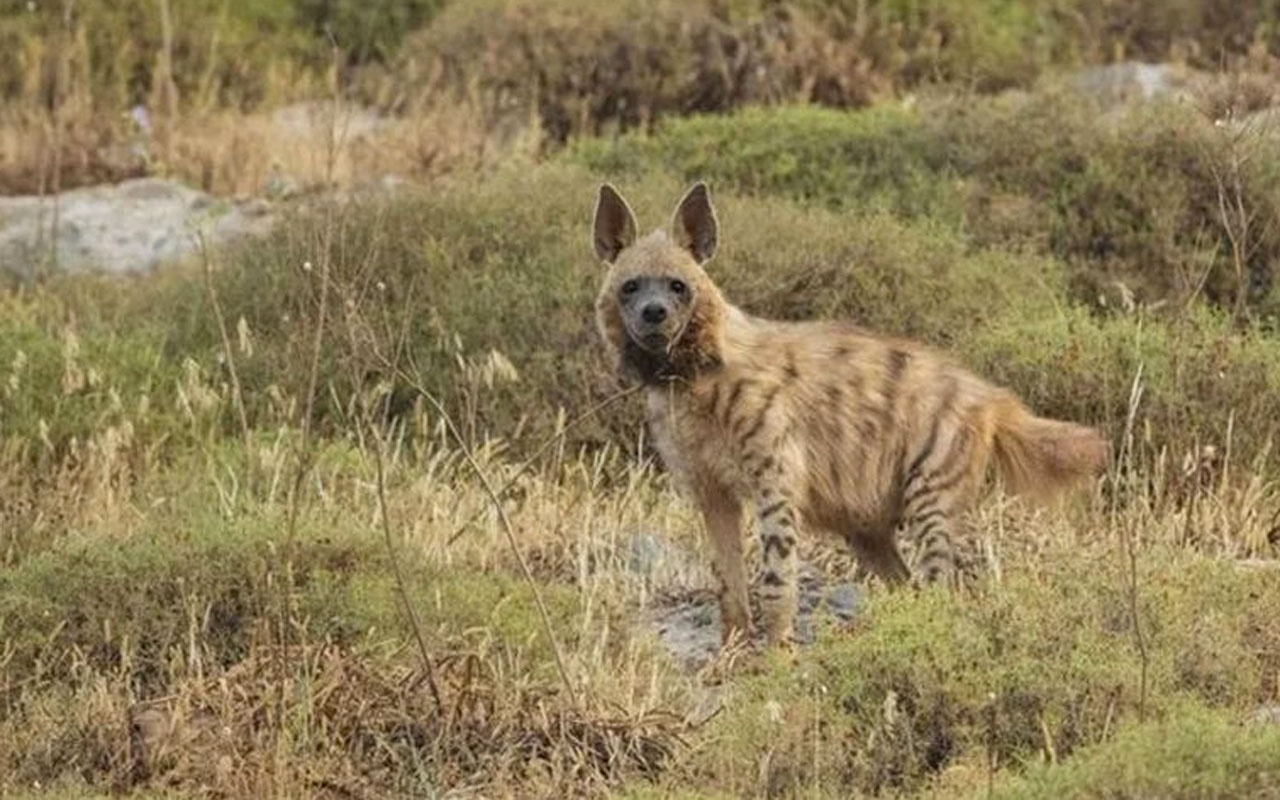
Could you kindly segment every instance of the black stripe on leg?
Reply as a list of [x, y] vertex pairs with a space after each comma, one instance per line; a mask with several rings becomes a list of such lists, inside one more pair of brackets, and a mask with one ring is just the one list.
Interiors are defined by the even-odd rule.
[[943, 517], [945, 513], [942, 509], [935, 505], [922, 512], [908, 518], [905, 522], [906, 525], [919, 528], [929, 525], [935, 522], [940, 522], [939, 518]]
[[779, 500], [760, 510], [760, 518], [764, 520], [768, 519], [776, 514], [786, 506], [786, 500]]
[[795, 542], [794, 538], [790, 536], [769, 535], [764, 537], [763, 548], [763, 558], [768, 559], [771, 551], [776, 551], [779, 558], [785, 559], [789, 557]]
[[719, 404], [721, 388], [721, 384], [717, 382], [712, 385], [709, 401], [709, 406], [713, 415], [719, 415]]

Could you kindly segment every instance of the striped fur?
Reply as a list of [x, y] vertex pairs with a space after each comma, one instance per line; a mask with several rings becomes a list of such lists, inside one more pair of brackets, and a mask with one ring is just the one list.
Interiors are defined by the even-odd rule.
[[1096, 430], [1034, 416], [1010, 391], [991, 385], [932, 350], [912, 342], [873, 334], [841, 322], [784, 323], [751, 317], [727, 302], [701, 266], [713, 256], [719, 230], [705, 184], [696, 184], [679, 204], [671, 230], [638, 237], [634, 214], [612, 187], [601, 187], [595, 218], [595, 252], [610, 267], [597, 301], [597, 322], [621, 372], [647, 384], [648, 421], [665, 464], [686, 484], [704, 515], [719, 585], [725, 639], [751, 633], [747, 574], [743, 554], [743, 507], [752, 506], [758, 521], [764, 563], [759, 593], [766, 638], [773, 644], [791, 640], [797, 601], [797, 538], [803, 529], [830, 531], [844, 538], [867, 569], [894, 583], [913, 577], [898, 547], [906, 544], [916, 555], [915, 575], [926, 581], [952, 580], [958, 567], [953, 535], [960, 516], [973, 504], [992, 461], [1012, 490], [1040, 496], [1099, 473], [1108, 457], [1108, 447]]

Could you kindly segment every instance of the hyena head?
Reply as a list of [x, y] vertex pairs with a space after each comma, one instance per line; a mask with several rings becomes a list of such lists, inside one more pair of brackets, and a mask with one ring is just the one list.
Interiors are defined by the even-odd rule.
[[622, 370], [649, 383], [691, 378], [697, 371], [715, 368], [720, 362], [725, 302], [702, 266], [714, 255], [719, 228], [705, 183], [696, 183], [678, 204], [670, 233], [660, 230], [637, 239], [637, 224], [629, 205], [608, 183], [600, 187], [593, 227], [594, 252], [610, 268], [597, 300], [597, 320], [603, 336]]

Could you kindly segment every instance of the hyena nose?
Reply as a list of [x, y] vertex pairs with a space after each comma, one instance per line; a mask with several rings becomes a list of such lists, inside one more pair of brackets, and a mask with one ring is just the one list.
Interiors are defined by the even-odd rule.
[[663, 322], [667, 316], [667, 309], [660, 304], [654, 303], [645, 306], [641, 312], [642, 319], [647, 323], [654, 324]]

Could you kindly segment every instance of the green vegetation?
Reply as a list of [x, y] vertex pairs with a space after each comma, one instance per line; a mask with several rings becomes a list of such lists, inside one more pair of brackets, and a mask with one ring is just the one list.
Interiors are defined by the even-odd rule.
[[[282, 611], [272, 605], [285, 599], [305, 626], [306, 636], [343, 648], [409, 634], [386, 550], [374, 531], [359, 528], [349, 520], [304, 519], [301, 534], [290, 541], [285, 516], [256, 508], [229, 518], [216, 513], [217, 500], [201, 498], [191, 513], [156, 514], [152, 530], [139, 530], [125, 543], [99, 539], [69, 542], [26, 560], [0, 578], [0, 634], [8, 643], [8, 665], [16, 673], [66, 679], [69, 670], [90, 668], [106, 672], [128, 662], [135, 691], [145, 695], [162, 694], [166, 672], [182, 654], [194, 626], [201, 638], [201, 658], [206, 668], [227, 668], [246, 658], [263, 621]], [[409, 582], [414, 596], [433, 599], [420, 605], [420, 622], [435, 645], [480, 629], [500, 647], [529, 650], [549, 665], [551, 654], [540, 637], [529, 588], [502, 574], [438, 569], [411, 558]], [[550, 592], [561, 632], [571, 644], [576, 634], [571, 621], [580, 612], [573, 594]], [[287, 548], [294, 590], [283, 598], [272, 590], [282, 548]], [[77, 652], [76, 663], [49, 656]], [[60, 620], [58, 627], [49, 630], [43, 620]], [[202, 487], [185, 491], [188, 501]]]
[[[1249, 110], [1268, 106], [1278, 9], [1205, 2], [1084, 4], [1069, 0], [695, 2], [173, 1], [176, 94], [174, 163], [151, 168], [198, 175], [266, 168], [271, 105], [338, 94], [391, 110], [393, 134], [362, 145], [388, 159], [347, 164], [444, 163], [430, 183], [384, 192], [318, 192], [278, 206], [276, 232], [187, 265], [125, 280], [78, 274], [5, 287], [0, 295], [0, 794], [36, 797], [158, 796], [921, 797], [1277, 797], [1280, 733], [1257, 712], [1280, 706], [1280, 492], [1270, 439], [1280, 432], [1278, 140]], [[863, 587], [852, 623], [823, 621], [795, 658], [722, 658], [694, 667], [669, 654], [655, 629], [686, 624], [666, 613], [711, 596], [699, 519], [648, 461], [638, 397], [625, 397], [585, 420], [568, 421], [621, 388], [605, 366], [591, 311], [601, 275], [587, 237], [596, 186], [609, 179], [626, 191], [646, 228], [665, 224], [682, 187], [710, 178], [724, 234], [710, 272], [747, 311], [784, 319], [839, 318], [929, 342], [1024, 396], [1039, 412], [1101, 426], [1116, 446], [1113, 468], [1093, 491], [1045, 511], [993, 496], [973, 516], [970, 543], [991, 558], [991, 577], [966, 592]], [[128, 103], [162, 101], [160, 3], [77, 3], [69, 25], [56, 3], [0, 3], [0, 146], [0, 188], [50, 189], [59, 152], [66, 184], [122, 174], [103, 167]], [[1073, 92], [1052, 72], [1121, 55], [1243, 69], [1193, 103], [1101, 103]], [[803, 557], [829, 579], [852, 579], [848, 561], [807, 540]], [[486, 152], [450, 160], [463, 139]], [[334, 75], [326, 31], [343, 47]]]
[[[0, 1], [0, 98], [26, 97], [36, 92], [67, 92], [80, 87], [102, 108], [121, 110], [146, 100], [163, 76], [156, 56], [168, 47], [173, 55], [172, 76], [179, 96], [199, 107], [229, 104], [246, 108], [277, 97], [285, 82], [323, 69], [330, 63], [330, 43], [336, 44], [354, 64], [390, 60], [405, 34], [428, 21], [444, 0], [185, 0], [160, 3], [149, 0], [97, 3], [28, 2], [24, 0]], [[73, 75], [55, 76], [59, 48], [70, 46], [74, 53]], [[167, 29], [161, 7], [170, 13]]]
[[[1229, 728], [1199, 709], [1209, 706], [1245, 707], [1268, 696], [1267, 682], [1280, 664], [1279, 654], [1254, 647], [1262, 625], [1261, 640], [1276, 641], [1280, 628], [1270, 622], [1280, 603], [1272, 575], [1243, 576], [1226, 565], [1200, 562], [1162, 553], [1139, 579], [1142, 585], [1161, 587], [1145, 596], [1141, 613], [1147, 639], [1146, 667], [1132, 635], [1122, 565], [1104, 561], [1056, 562], [1034, 576], [1022, 574], [963, 601], [939, 592], [877, 596], [853, 636], [832, 635], [803, 655], [797, 665], [780, 665], [739, 687], [709, 733], [719, 744], [694, 757], [694, 769], [715, 775], [714, 784], [738, 797], [762, 784], [789, 796], [819, 784], [826, 796], [922, 790], [961, 755], [979, 753], [998, 764], [1029, 764], [1050, 757], [1072, 765], [1076, 751], [1109, 742], [1119, 719], [1165, 719], [1175, 732], [1212, 719], [1209, 732], [1225, 746], [1207, 759], [1228, 764], [1237, 756]], [[1084, 755], [1080, 767], [1045, 783], [1064, 788], [1105, 776], [1105, 767], [1145, 741], [1124, 737], [1095, 759]], [[1276, 754], [1274, 737], [1237, 754], [1255, 772], [1240, 776], [1242, 787], [1260, 779], [1264, 753]], [[760, 763], [764, 774], [749, 774], [728, 765]], [[1192, 744], [1174, 739], [1160, 747], [1166, 753]]]
[[[1054, 256], [1067, 264], [1077, 300], [1117, 302], [1117, 280], [1142, 303], [1168, 302], [1180, 307], [1201, 293], [1220, 305], [1270, 318], [1277, 311], [1273, 265], [1280, 250], [1280, 228], [1266, 222], [1280, 213], [1273, 191], [1280, 163], [1274, 140], [1240, 128], [1216, 126], [1186, 104], [1156, 105], [1110, 115], [1084, 97], [1064, 92], [1048, 92], [1024, 97], [936, 99], [909, 110], [887, 107], [854, 114], [802, 108], [672, 120], [651, 136], [633, 135], [613, 141], [584, 140], [573, 158], [610, 174], [636, 175], [664, 167], [686, 178], [706, 177], [749, 192], [773, 194], [842, 209], [881, 208], [903, 216], [941, 222], [962, 232], [976, 245], [991, 245]], [[1224, 213], [1218, 202], [1219, 189], [1258, 215], [1246, 224]]]
[[1175, 8], [1146, 3], [1097, 4], [1072, 0], [931, 0], [927, 2], [826, 0], [593, 3], [586, 0], [477, 0], [447, 5], [434, 24], [406, 42], [397, 83], [404, 94], [458, 87], [493, 91], [536, 111], [546, 132], [557, 142], [570, 135], [647, 125], [661, 117], [730, 110], [744, 105], [807, 102], [839, 107], [857, 107], [913, 87], [944, 83], [982, 92], [1027, 86], [1054, 68], [1126, 57], [1156, 61], [1174, 57], [1211, 70], [1277, 50], [1276, 25], [1280, 10], [1273, 1], [1230, 11], [1217, 2], [1182, 2]]
[[1276, 796], [1276, 766], [1280, 761], [1280, 732], [1275, 728], [1245, 727], [1228, 715], [1186, 705], [1160, 722], [1136, 725], [1118, 734], [1112, 743], [1092, 748], [1058, 766], [1036, 768], [1029, 776], [994, 794], [1001, 798], [1081, 797], [1105, 796], [1119, 798], [1136, 798], [1156, 796], [1172, 798], [1267, 798]]

